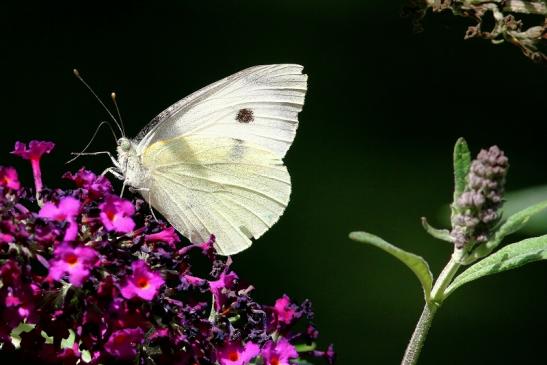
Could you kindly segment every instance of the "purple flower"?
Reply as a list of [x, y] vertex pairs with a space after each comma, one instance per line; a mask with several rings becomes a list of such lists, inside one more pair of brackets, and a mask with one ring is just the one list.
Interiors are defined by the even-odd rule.
[[222, 272], [218, 280], [213, 281], [209, 281], [210, 289], [214, 297], [215, 301], [215, 309], [217, 312], [221, 311], [223, 305], [225, 301], [225, 295], [223, 295], [223, 289], [230, 289], [234, 285], [235, 281], [238, 277], [236, 273], [232, 272], [226, 273]]
[[314, 350], [312, 354], [316, 357], [321, 357], [325, 358], [330, 365], [334, 364], [335, 358], [335, 353], [334, 348], [332, 344], [330, 344], [327, 349], [326, 351], [322, 351]]
[[73, 181], [79, 188], [85, 189], [92, 198], [97, 198], [102, 196], [106, 193], [112, 192], [112, 186], [110, 182], [106, 177], [101, 175], [99, 177], [91, 171], [82, 168], [74, 174], [68, 172], [63, 175], [63, 178]]
[[49, 276], [54, 280], [58, 281], [66, 274], [68, 274], [70, 283], [76, 287], [80, 287], [85, 279], [89, 276], [90, 270], [95, 264], [98, 258], [97, 252], [93, 248], [81, 246], [74, 248], [65, 243], [56, 248], [54, 252], [55, 258], [51, 263], [49, 271]]
[[210, 257], [215, 255], [214, 254], [214, 247], [215, 239], [216, 239], [214, 235], [211, 235], [208, 241], [203, 242], [201, 243], [193, 244], [183, 247], [178, 251], [178, 255], [184, 255], [188, 253], [191, 249], [197, 248], [201, 249], [203, 254]]
[[81, 206], [80, 201], [72, 197], [68, 196], [61, 199], [58, 206], [51, 202], [46, 202], [40, 210], [38, 216], [42, 218], [46, 218], [62, 222], [68, 222], [68, 226], [65, 232], [64, 241], [72, 241], [76, 239], [78, 231], [78, 227], [75, 218], [79, 213]]
[[5, 243], [10, 243], [14, 241], [14, 237], [10, 234], [0, 233], [0, 244]]
[[128, 328], [126, 329], [118, 330], [112, 333], [104, 347], [109, 354], [117, 358], [127, 360], [132, 360], [137, 354], [137, 347], [143, 342], [144, 336], [144, 331], [140, 328]]
[[170, 246], [174, 248], [176, 243], [180, 242], [180, 239], [175, 230], [174, 227], [169, 227], [159, 232], [151, 234], [145, 235], [145, 242], [157, 242], [159, 241], [167, 243]]
[[283, 323], [288, 324], [292, 322], [296, 314], [296, 306], [292, 303], [290, 299], [287, 295], [283, 295], [282, 297], [276, 300], [274, 307], [274, 312], [276, 313], [278, 321]]
[[294, 358], [298, 358], [298, 354], [294, 346], [290, 344], [288, 340], [284, 338], [280, 338], [277, 342], [270, 341], [266, 343], [261, 352], [261, 354], [264, 360], [264, 365], [290, 365], [290, 359]]
[[40, 160], [43, 154], [50, 153], [55, 145], [53, 142], [45, 141], [40, 141], [32, 140], [27, 147], [24, 143], [17, 141], [15, 145], [14, 151], [11, 153], [24, 158], [22, 159], [30, 160], [33, 172], [35, 182], [36, 194], [37, 194], [42, 190], [43, 186], [41, 177]]
[[132, 203], [113, 195], [108, 195], [105, 200], [106, 201], [98, 206], [101, 210], [100, 217], [103, 224], [108, 231], [114, 231], [120, 233], [129, 233], [134, 229], [135, 223], [130, 216], [134, 215], [135, 209]]
[[[64, 175], [78, 186], [71, 189], [41, 189], [38, 202], [18, 180], [16, 170], [0, 167], [0, 344], [0, 358], [17, 350], [11, 345], [11, 331], [23, 321], [34, 324], [34, 329], [22, 337], [19, 352], [32, 363], [72, 364], [90, 356], [89, 364], [130, 362], [138, 358], [160, 365], [188, 364], [246, 365], [255, 362], [280, 365], [296, 361], [294, 347], [298, 343], [313, 343], [319, 333], [313, 328], [291, 326], [298, 319], [311, 319], [309, 301], [299, 307], [285, 295], [277, 300], [274, 306], [262, 305], [251, 297], [253, 286], [241, 283], [231, 267], [231, 259], [218, 256], [214, 247], [214, 235], [206, 242], [179, 247], [180, 237], [174, 228], [162, 222], [153, 222], [147, 206], [114, 196], [109, 180], [84, 169]], [[19, 142], [14, 153], [32, 161], [38, 192], [41, 188], [39, 162], [41, 156], [51, 150], [52, 144], [33, 141], [28, 148]], [[300, 353], [302, 357], [315, 357], [330, 361], [333, 356], [332, 347], [325, 351], [308, 351]], [[69, 330], [77, 335], [72, 347], [60, 349], [58, 340], [67, 336]], [[54, 344], [44, 343], [43, 333], [56, 339]], [[211, 295], [216, 303], [211, 317]], [[70, 282], [74, 290], [66, 290], [65, 281]], [[137, 227], [134, 215], [137, 210], [138, 222], [145, 222]], [[201, 274], [208, 271], [210, 276], [201, 278]]]
[[181, 277], [189, 284], [195, 286], [199, 286], [203, 285], [206, 281], [206, 280], [201, 278], [186, 274]]
[[260, 350], [259, 346], [251, 342], [247, 343], [243, 346], [237, 343], [231, 342], [227, 344], [217, 352], [218, 361], [220, 362], [220, 365], [244, 365], [250, 363], [252, 359], [256, 357], [259, 354]]
[[6, 167], [0, 166], [0, 186], [4, 186], [12, 190], [19, 190], [20, 188], [20, 184], [16, 170], [12, 167]]
[[159, 289], [164, 283], [164, 279], [158, 274], [149, 270], [149, 268], [145, 261], [141, 260], [137, 260], [132, 263], [132, 268], [133, 272], [131, 276], [127, 278], [121, 289], [122, 296], [128, 300], [137, 296], [148, 301], [152, 300], [157, 293]]

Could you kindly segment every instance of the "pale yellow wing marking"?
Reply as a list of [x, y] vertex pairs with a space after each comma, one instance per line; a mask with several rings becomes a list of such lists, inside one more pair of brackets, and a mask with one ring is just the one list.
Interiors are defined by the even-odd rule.
[[200, 136], [178, 137], [167, 141], [156, 142], [145, 150], [142, 156], [144, 167], [149, 170], [152, 206], [162, 213], [175, 228], [192, 240], [206, 240], [211, 233], [217, 236], [217, 248], [220, 253], [227, 255], [234, 254], [243, 250], [251, 244], [250, 237], [258, 238], [277, 221], [288, 204], [291, 188], [290, 177], [280, 158], [275, 154], [261, 147], [230, 138], [212, 138]]

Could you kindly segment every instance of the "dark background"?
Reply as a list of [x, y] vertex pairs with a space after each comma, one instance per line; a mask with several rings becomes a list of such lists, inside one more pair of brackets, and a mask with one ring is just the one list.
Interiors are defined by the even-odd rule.
[[[22, 171], [27, 166], [8, 154], [16, 140], [45, 139], [58, 143], [53, 155], [44, 160], [45, 184], [56, 187], [64, 170], [74, 170], [83, 164], [100, 172], [110, 164], [106, 157], [83, 158], [67, 168], [68, 153], [81, 150], [105, 114], [70, 72], [76, 66], [107, 102], [110, 91], [116, 90], [128, 131], [134, 136], [148, 121], [168, 105], [207, 84], [252, 65], [289, 62], [302, 64], [309, 75], [309, 91], [295, 142], [285, 160], [292, 177], [294, 189], [290, 205], [280, 221], [250, 249], [234, 258], [237, 271], [256, 286], [255, 296], [269, 303], [285, 292], [297, 300], [312, 299], [323, 345], [333, 341], [339, 355], [339, 364], [398, 364], [422, 307], [422, 290], [409, 270], [384, 253], [348, 240], [347, 233], [362, 228], [427, 258], [436, 274], [449, 258], [451, 246], [426, 236], [418, 220], [423, 214], [439, 225], [439, 211], [452, 198], [451, 155], [454, 141], [464, 135], [475, 154], [479, 148], [498, 143], [510, 157], [511, 171], [507, 187], [511, 190], [547, 182], [547, 156], [545, 142], [547, 68], [527, 60], [514, 45], [495, 46], [481, 40], [462, 40], [467, 23], [448, 14], [427, 16], [424, 33], [413, 35], [410, 22], [400, 17], [401, 1], [369, 0], [312, 1], [278, 0], [270, 2], [226, 0], [115, 3], [104, 1], [31, 3], [10, 1], [0, 2], [1, 142], [2, 164], [14, 164]], [[516, 364], [546, 363], [547, 263], [534, 263], [524, 268], [472, 283], [454, 293], [436, 316], [420, 364]], [[91, 150], [115, 150], [113, 137], [103, 129]]]

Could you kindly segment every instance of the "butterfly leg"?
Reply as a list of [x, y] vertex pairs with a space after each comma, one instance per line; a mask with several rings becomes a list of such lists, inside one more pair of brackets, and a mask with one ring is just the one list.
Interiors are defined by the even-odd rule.
[[156, 222], [158, 221], [150, 202], [151, 200], [151, 189], [147, 188], [135, 188], [133, 187], [129, 190], [136, 191], [142, 192], [146, 192], [148, 193], [148, 197], [147, 201], [150, 209], [151, 214]]
[[112, 174], [115, 177], [120, 180], [124, 180], [124, 178], [123, 174], [121, 174], [117, 168], [113, 167], [109, 167], [102, 172], [101, 175], [102, 176], [106, 175], [108, 173]]
[[112, 162], [115, 167], [120, 170], [121, 168], [120, 164], [119, 163], [115, 157], [108, 151], [101, 151], [97, 152], [88, 152], [72, 153], [70, 154], [77, 156], [75, 157], [84, 156], [92, 156], [104, 154], [108, 155]]

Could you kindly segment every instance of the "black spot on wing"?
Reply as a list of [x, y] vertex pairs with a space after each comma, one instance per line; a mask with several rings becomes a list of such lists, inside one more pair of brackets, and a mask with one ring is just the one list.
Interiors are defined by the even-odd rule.
[[249, 123], [253, 121], [254, 121], [254, 114], [252, 110], [247, 108], [243, 108], [245, 109], [240, 109], [237, 114], [235, 119], [239, 122], [242, 123]]

